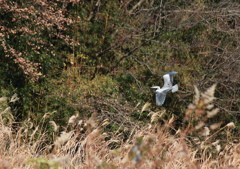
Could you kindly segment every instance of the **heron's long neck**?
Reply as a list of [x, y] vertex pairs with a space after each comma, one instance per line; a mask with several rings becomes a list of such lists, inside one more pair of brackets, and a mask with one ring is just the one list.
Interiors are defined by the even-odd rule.
[[161, 89], [160, 88], [160, 86], [153, 86], [155, 87], [150, 87], [157, 90]]

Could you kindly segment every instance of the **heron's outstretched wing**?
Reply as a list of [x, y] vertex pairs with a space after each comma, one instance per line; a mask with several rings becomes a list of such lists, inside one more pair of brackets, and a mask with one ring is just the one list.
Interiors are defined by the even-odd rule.
[[156, 93], [156, 105], [163, 105], [164, 102], [166, 97], [166, 94], [162, 93]]
[[171, 83], [173, 86], [173, 76], [179, 72], [177, 72], [173, 71], [169, 73]]
[[172, 86], [172, 84], [170, 80], [170, 75], [168, 74], [166, 74], [163, 76], [164, 82], [163, 88], [171, 88]]
[[178, 85], [177, 84], [173, 86], [172, 89], [172, 93], [176, 92], [177, 90], [178, 92]]
[[164, 87], [172, 87], [173, 83], [173, 76], [179, 72], [171, 71], [173, 72], [170, 72], [166, 74], [163, 76], [164, 80]]
[[167, 89], [160, 92], [158, 90], [156, 93], [156, 104], [159, 105], [163, 105], [164, 102], [166, 97], [166, 93], [170, 90], [172, 89]]

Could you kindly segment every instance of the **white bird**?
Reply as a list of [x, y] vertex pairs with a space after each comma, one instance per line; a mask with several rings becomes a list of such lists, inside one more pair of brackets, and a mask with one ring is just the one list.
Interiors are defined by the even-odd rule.
[[163, 105], [164, 102], [166, 97], [167, 92], [171, 90], [172, 92], [173, 93], [177, 91], [178, 91], [178, 86], [177, 84], [173, 86], [173, 75], [177, 74], [178, 72], [173, 71], [168, 73], [163, 76], [164, 82], [164, 84], [162, 88], [159, 87], [161, 86], [154, 86], [150, 88], [156, 89], [156, 104], [159, 105]]

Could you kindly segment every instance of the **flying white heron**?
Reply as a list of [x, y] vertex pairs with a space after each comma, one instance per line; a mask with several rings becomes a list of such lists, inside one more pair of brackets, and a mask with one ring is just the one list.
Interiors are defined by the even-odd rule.
[[178, 72], [173, 71], [168, 73], [163, 76], [164, 82], [164, 84], [162, 88], [159, 87], [161, 86], [154, 86], [150, 88], [156, 89], [156, 104], [159, 105], [163, 105], [164, 102], [166, 97], [167, 92], [171, 90], [172, 92], [173, 93], [177, 91], [178, 91], [178, 86], [177, 84], [173, 86], [173, 75], [177, 74]]

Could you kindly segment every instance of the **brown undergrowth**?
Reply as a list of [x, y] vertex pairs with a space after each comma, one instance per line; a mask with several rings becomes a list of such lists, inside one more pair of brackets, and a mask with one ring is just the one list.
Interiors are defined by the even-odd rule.
[[[46, 114], [43, 118], [41, 123], [37, 127], [32, 128], [31, 121], [26, 121], [22, 124], [18, 124], [19, 128], [16, 131], [16, 125], [10, 109], [6, 104], [7, 98], [1, 98], [0, 129], [0, 168], [49, 168], [53, 169], [68, 168], [104, 168], [108, 169], [121, 168], [189, 168], [240, 168], [240, 145], [236, 138], [232, 133], [235, 128], [234, 123], [223, 124], [219, 118], [218, 122], [211, 120], [219, 114], [219, 109], [214, 107], [214, 93], [216, 86], [215, 84], [206, 91], [202, 93], [195, 87], [195, 97], [193, 102], [187, 108], [182, 127], [176, 129], [174, 124], [175, 120], [174, 115], [169, 119], [164, 119], [165, 110], [155, 111], [151, 110], [150, 103], [146, 103], [142, 109], [142, 112], [149, 112], [149, 123], [141, 126], [137, 123], [129, 129], [127, 139], [123, 140], [121, 135], [124, 134], [124, 126], [121, 126], [123, 129], [110, 132], [106, 130], [107, 126], [111, 125], [113, 119], [99, 119], [95, 113], [89, 119], [83, 119], [77, 114], [69, 118], [67, 127], [58, 126], [54, 121], [48, 121], [52, 129], [52, 133], [47, 132], [45, 124], [50, 114]], [[16, 94], [10, 101], [15, 102], [17, 99]], [[49, 142], [49, 134], [52, 138], [52, 143]]]

